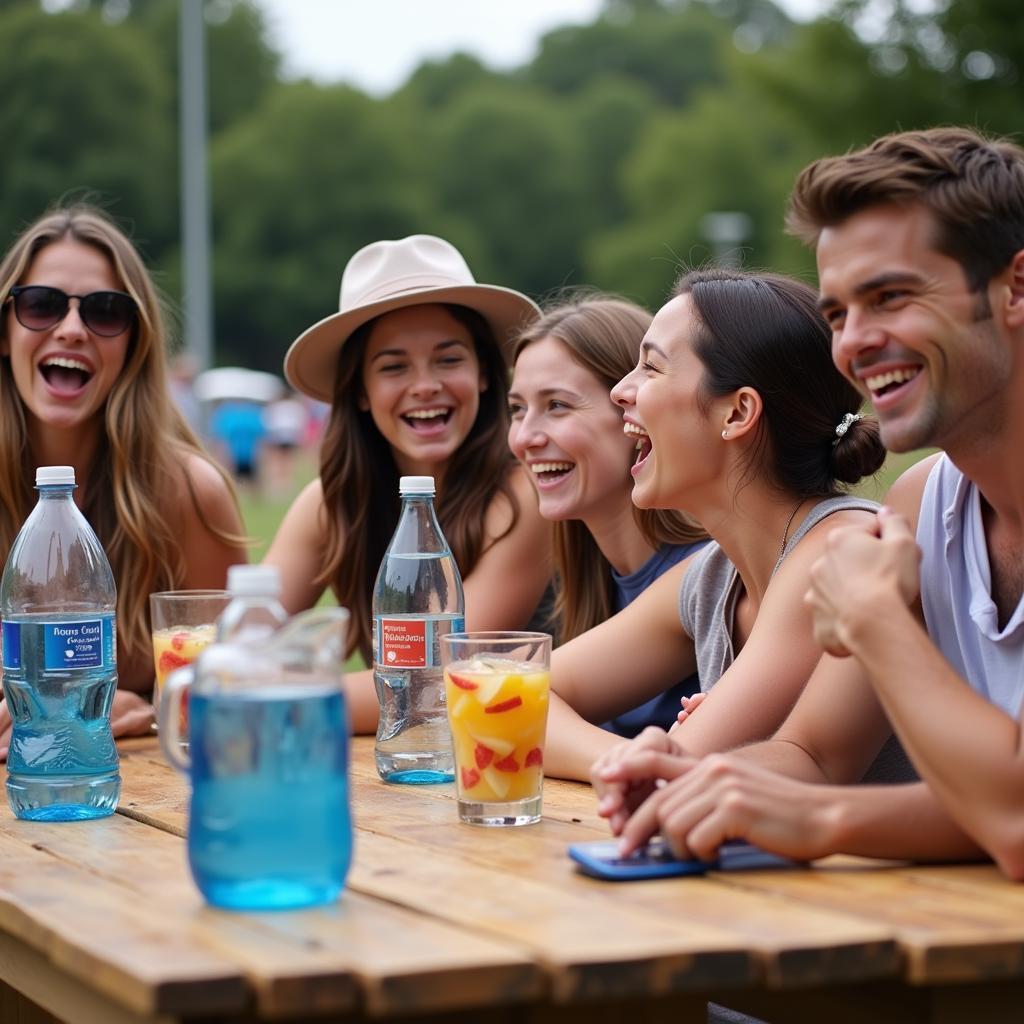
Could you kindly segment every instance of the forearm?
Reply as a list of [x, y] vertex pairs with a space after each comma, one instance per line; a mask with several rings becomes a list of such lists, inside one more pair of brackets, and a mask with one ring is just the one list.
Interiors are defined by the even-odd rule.
[[834, 852], [872, 857], [928, 861], [984, 859], [987, 854], [953, 820], [923, 782], [905, 785], [821, 787], [822, 793], [832, 806], [828, 817], [831, 834], [828, 845]]
[[908, 609], [887, 609], [885, 615], [875, 616], [871, 627], [850, 630], [851, 651], [863, 664], [881, 702], [915, 767], [951, 816], [998, 860], [1005, 871], [1013, 877], [1024, 875], [1024, 760], [1020, 724], [974, 691], [953, 671]]
[[[804, 748], [789, 740], [781, 738], [776, 738], [738, 748], [732, 753], [744, 760], [790, 778], [809, 783], [820, 784], [828, 780], [814, 759]], [[673, 739], [679, 738], [673, 733]]]
[[364, 734], [372, 734], [376, 732], [379, 713], [379, 706], [373, 680], [373, 673], [371, 669], [345, 673], [344, 684], [347, 706], [352, 732], [357, 735]]
[[550, 702], [544, 756], [544, 766], [545, 774], [556, 777], [590, 782], [590, 770], [595, 760], [606, 751], [622, 741], [620, 737], [588, 722], [577, 714], [553, 691], [550, 696]]

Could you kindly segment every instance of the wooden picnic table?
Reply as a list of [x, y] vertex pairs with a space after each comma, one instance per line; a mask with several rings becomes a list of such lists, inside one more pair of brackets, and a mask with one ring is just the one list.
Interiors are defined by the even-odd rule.
[[435, 1022], [519, 1024], [704, 1021], [708, 998], [776, 1022], [1010, 1022], [1024, 1019], [1024, 887], [1005, 881], [991, 865], [907, 866], [832, 857], [808, 869], [714, 873], [709, 876], [606, 884], [577, 874], [565, 851], [569, 842], [607, 836], [587, 786], [547, 780], [542, 823], [521, 829], [482, 829], [457, 823], [452, 786], [386, 786], [375, 776], [371, 739], [354, 740], [351, 776], [356, 835], [354, 863], [345, 892], [335, 906], [299, 912], [229, 913], [204, 906], [186, 864], [187, 785], [164, 763], [154, 739], [121, 743], [123, 786], [119, 814], [98, 821], [64, 824], [18, 822], [2, 802], [0, 829], [0, 1021], [10, 1024], [68, 1021], [78, 1024], [137, 1024], [142, 1021], [235, 1024], [255, 1020]]

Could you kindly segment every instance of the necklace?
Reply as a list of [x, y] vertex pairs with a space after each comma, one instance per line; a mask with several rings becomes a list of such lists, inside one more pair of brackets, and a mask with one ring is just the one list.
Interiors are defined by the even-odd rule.
[[804, 502], [802, 498], [793, 509], [788, 518], [785, 527], [782, 539], [782, 543], [778, 557], [772, 572], [772, 577], [780, 566], [786, 554], [789, 538], [789, 533], [791, 525], [797, 512]]

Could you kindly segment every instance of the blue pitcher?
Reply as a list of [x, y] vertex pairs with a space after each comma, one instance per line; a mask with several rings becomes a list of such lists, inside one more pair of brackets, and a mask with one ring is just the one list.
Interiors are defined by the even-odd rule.
[[[351, 859], [352, 831], [347, 778], [349, 729], [342, 686], [346, 610], [331, 607], [298, 615], [265, 641], [241, 643], [216, 643], [203, 650], [195, 665], [177, 670], [167, 680], [160, 708], [159, 732], [164, 755], [172, 765], [190, 776], [192, 786], [187, 855], [194, 880], [207, 901], [218, 907], [243, 910], [284, 909], [331, 903], [341, 892]], [[181, 698], [189, 688], [188, 751], [182, 749], [179, 732]]]

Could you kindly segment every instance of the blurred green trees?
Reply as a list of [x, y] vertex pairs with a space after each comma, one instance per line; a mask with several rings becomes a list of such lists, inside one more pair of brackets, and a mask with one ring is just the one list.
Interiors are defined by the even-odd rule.
[[[796, 172], [811, 158], [857, 145], [889, 130], [965, 122], [996, 132], [1014, 132], [1024, 89], [1024, 26], [1016, 0], [959, 0], [922, 12], [922, 3], [837, 0], [827, 16], [796, 25], [769, 0], [609, 0], [594, 23], [549, 32], [528, 66], [500, 73], [463, 54], [424, 64], [392, 96], [374, 99], [349, 86], [284, 81], [256, 0], [206, 0], [217, 360], [277, 370], [286, 345], [302, 328], [335, 310], [341, 269], [354, 249], [375, 239], [425, 230], [448, 237], [463, 249], [477, 276], [543, 297], [563, 285], [596, 284], [655, 306], [683, 264], [701, 263], [714, 255], [705, 217], [711, 211], [742, 212], [751, 228], [741, 247], [744, 262], [810, 275], [809, 255], [781, 232], [785, 198]], [[128, 225], [172, 299], [178, 289], [177, 0], [78, 1], [60, 13], [47, 13], [36, 0], [0, 0], [0, 195], [0, 235], [5, 245], [23, 225], [60, 197], [90, 195]]]

